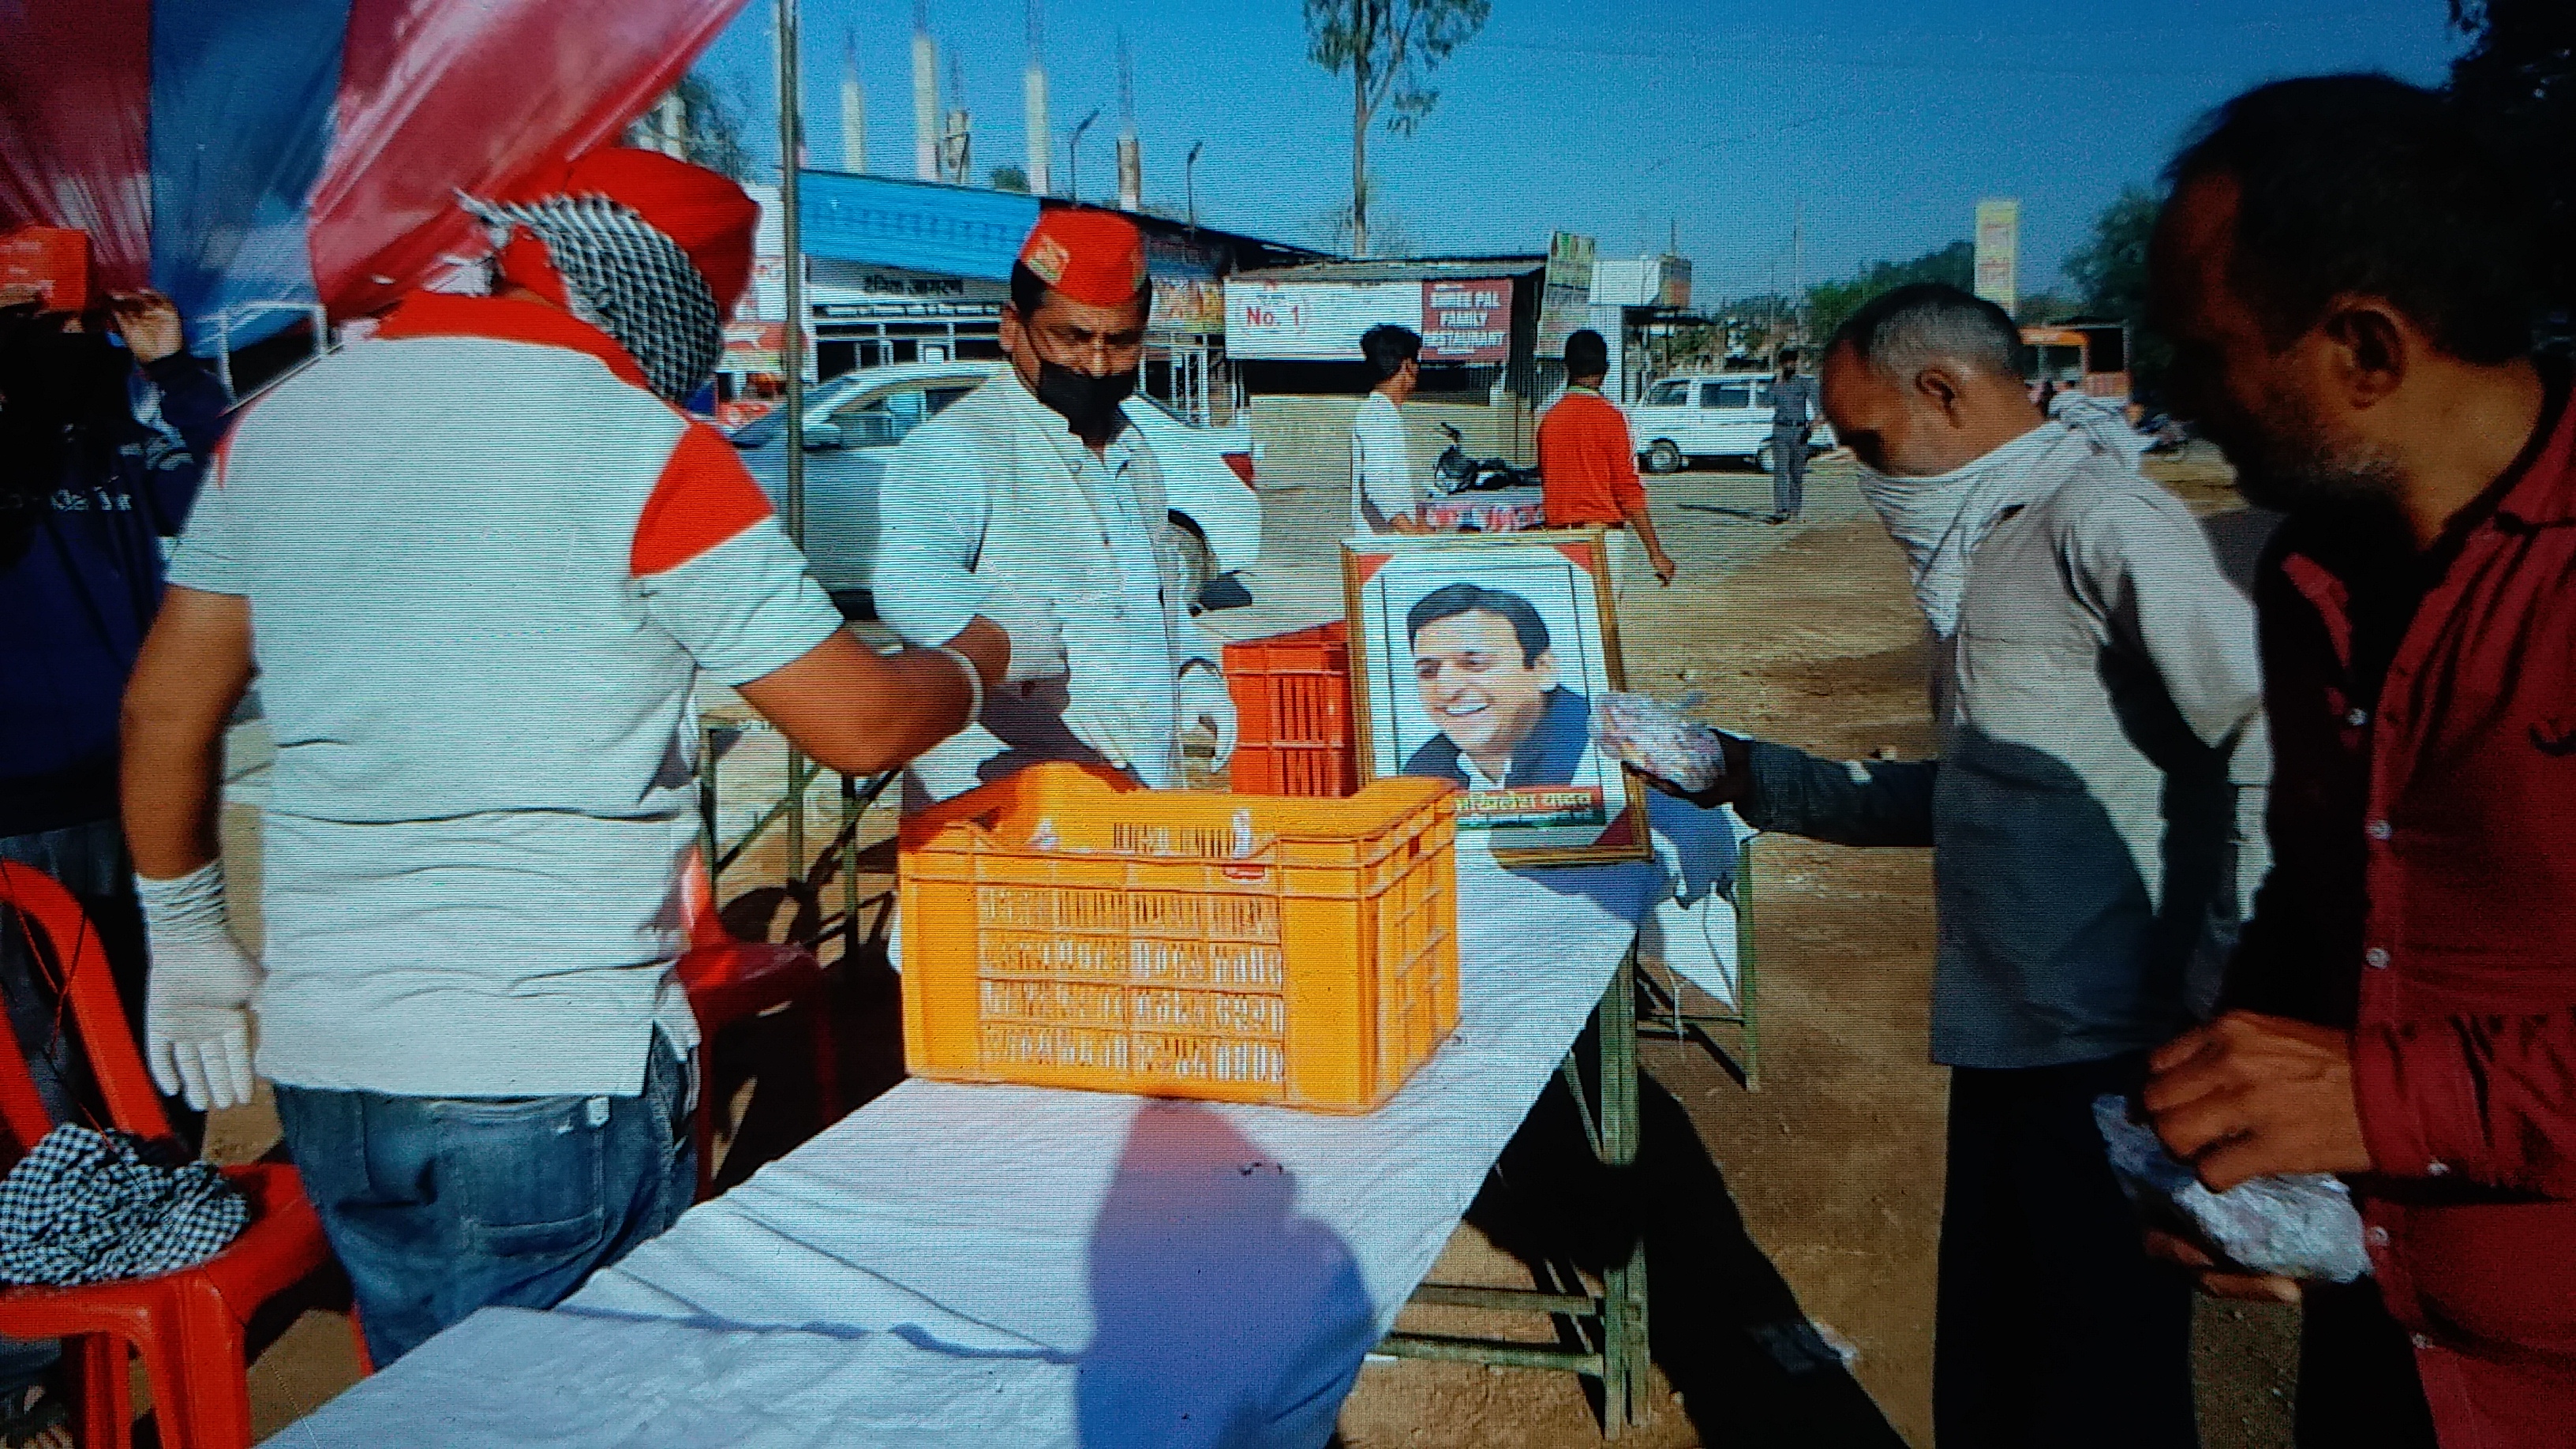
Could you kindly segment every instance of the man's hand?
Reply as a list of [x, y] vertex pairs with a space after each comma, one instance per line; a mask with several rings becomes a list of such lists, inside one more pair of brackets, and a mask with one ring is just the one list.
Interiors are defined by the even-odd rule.
[[1677, 572], [1675, 561], [1658, 546], [1649, 555], [1650, 564], [1660, 584], [1666, 586], [1671, 584]]
[[164, 1095], [181, 1095], [197, 1111], [245, 1105], [251, 1100], [253, 1084], [249, 1005], [262, 980], [262, 970], [239, 948], [228, 927], [221, 863], [212, 863], [168, 881], [137, 877], [151, 960], [147, 990], [145, 1044], [150, 1073]]
[[1751, 791], [1750, 740], [1714, 729], [1721, 745], [1725, 770], [1705, 790], [1688, 792], [1642, 768], [1635, 771], [1655, 789], [1703, 809], [1740, 803]]
[[163, 294], [150, 290], [135, 293], [110, 295], [108, 302], [118, 332], [138, 364], [148, 364], [176, 354], [184, 345], [184, 327], [177, 306]]
[[2298, 1304], [2303, 1297], [2300, 1282], [2284, 1276], [2252, 1274], [2219, 1267], [2215, 1258], [2199, 1245], [2174, 1234], [2149, 1227], [2144, 1233], [2144, 1248], [2149, 1256], [2192, 1270], [2200, 1289], [2213, 1297]]
[[2303, 1172], [2358, 1173], [2373, 1166], [2361, 1128], [2352, 1079], [2350, 1033], [2280, 1017], [2233, 1011], [2153, 1052], [2143, 1101], [2163, 1141], [2178, 1158], [2194, 1163], [2204, 1184], [2221, 1193], [2254, 1177]]

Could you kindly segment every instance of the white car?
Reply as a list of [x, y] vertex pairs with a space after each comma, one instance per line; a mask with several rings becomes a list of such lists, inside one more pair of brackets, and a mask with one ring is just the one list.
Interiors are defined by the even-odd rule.
[[[1002, 373], [1008, 364], [995, 360], [883, 365], [845, 374], [818, 385], [807, 396], [805, 455], [805, 550], [818, 582], [848, 611], [868, 612], [878, 534], [878, 493], [893, 447], [928, 418]], [[1259, 556], [1263, 513], [1254, 482], [1248, 422], [1225, 428], [1198, 427], [1157, 401], [1139, 395], [1124, 405], [1129, 419], [1152, 449], [1164, 475], [1171, 531], [1184, 568], [1184, 590], [1194, 601], [1209, 580], [1249, 567]], [[783, 410], [774, 410], [730, 435], [756, 480], [783, 509], [786, 479]]]
[[[1667, 475], [1704, 459], [1746, 460], [1767, 473], [1772, 467], [1772, 412], [1769, 374], [1734, 373], [1667, 378], [1651, 384], [1639, 401], [1624, 408], [1644, 471]], [[1830, 427], [1818, 418], [1808, 446], [1811, 456], [1835, 446]]]

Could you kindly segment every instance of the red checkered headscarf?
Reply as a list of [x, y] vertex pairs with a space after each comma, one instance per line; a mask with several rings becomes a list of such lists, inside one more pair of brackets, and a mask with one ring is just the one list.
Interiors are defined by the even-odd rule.
[[758, 208], [737, 184], [719, 174], [652, 151], [610, 147], [541, 174], [493, 201], [466, 199], [467, 209], [494, 228], [498, 274], [551, 299], [609, 334], [634, 358], [657, 394], [680, 402], [705, 381], [721, 358], [722, 325], [749, 280]]

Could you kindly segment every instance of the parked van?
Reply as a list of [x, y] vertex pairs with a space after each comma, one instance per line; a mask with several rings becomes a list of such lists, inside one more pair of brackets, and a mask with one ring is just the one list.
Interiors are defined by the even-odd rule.
[[[1746, 460], [1767, 473], [1772, 466], [1771, 374], [1730, 373], [1668, 378], [1650, 384], [1640, 401], [1625, 408], [1643, 471], [1666, 475], [1703, 460]], [[1831, 429], [1819, 419], [1808, 446], [1811, 455], [1834, 447]]]

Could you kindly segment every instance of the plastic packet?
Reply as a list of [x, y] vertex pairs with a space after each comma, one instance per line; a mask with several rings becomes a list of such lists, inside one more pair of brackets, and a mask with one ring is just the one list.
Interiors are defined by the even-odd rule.
[[2094, 1116], [2125, 1194], [2151, 1215], [2174, 1214], [2232, 1263], [2253, 1272], [2340, 1283], [2351, 1282], [2369, 1271], [2362, 1222], [2342, 1181], [2328, 1174], [2296, 1174], [2253, 1179], [2223, 1193], [2212, 1193], [2187, 1166], [2173, 1158], [2150, 1127], [2131, 1121], [2125, 1098], [2106, 1094], [2093, 1101]]
[[1721, 736], [1681, 711], [1700, 699], [1696, 693], [1675, 706], [1638, 693], [1606, 692], [1595, 698], [1590, 719], [1593, 744], [1630, 766], [1693, 794], [1708, 789], [1726, 774]]

